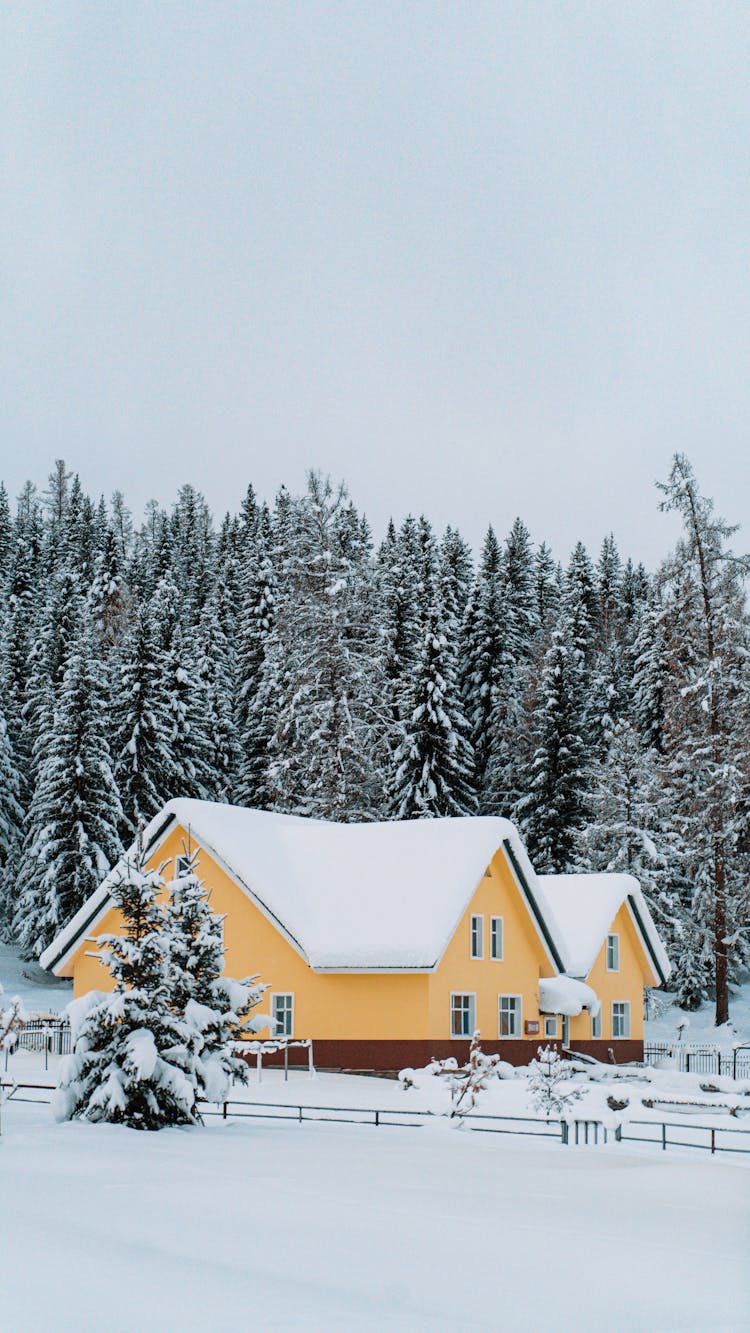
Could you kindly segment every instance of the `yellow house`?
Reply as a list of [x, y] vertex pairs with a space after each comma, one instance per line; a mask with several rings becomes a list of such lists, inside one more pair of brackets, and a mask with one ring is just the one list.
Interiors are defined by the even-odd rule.
[[[512, 1063], [526, 1063], [544, 1038], [607, 1058], [632, 1059], [643, 1054], [643, 987], [665, 982], [670, 967], [637, 882], [629, 876], [536, 876], [515, 827], [503, 818], [485, 817], [346, 825], [180, 798], [169, 802], [145, 831], [148, 866], [170, 862], [169, 878], [188, 849], [198, 852], [197, 866], [215, 912], [224, 916], [225, 972], [235, 977], [258, 974], [269, 987], [268, 1007], [276, 1035], [313, 1038], [317, 1066], [356, 1069], [395, 1069], [451, 1054], [463, 1058], [473, 1030], [480, 1029], [484, 1050], [501, 1052]], [[111, 976], [91, 954], [91, 937], [119, 930], [110, 892], [124, 868], [118, 865], [41, 957], [41, 966], [73, 979], [75, 995], [112, 986]]]

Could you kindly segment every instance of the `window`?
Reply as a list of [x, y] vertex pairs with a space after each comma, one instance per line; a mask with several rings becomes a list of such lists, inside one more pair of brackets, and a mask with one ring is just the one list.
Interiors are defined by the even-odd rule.
[[452, 993], [451, 998], [451, 1037], [458, 1038], [472, 1037], [475, 1029], [475, 994], [460, 994]]
[[619, 935], [615, 934], [611, 934], [607, 936], [606, 952], [606, 965], [607, 971], [615, 972], [619, 971]]
[[490, 956], [492, 960], [502, 961], [503, 957], [503, 917], [493, 916], [490, 919]]
[[558, 1020], [556, 1016], [549, 1016], [544, 1018], [544, 1034], [545, 1038], [557, 1039], [558, 1033]]
[[591, 1035], [592, 1039], [601, 1039], [602, 1034], [601, 1011], [591, 1015]]
[[483, 942], [483, 930], [484, 918], [480, 915], [472, 915], [471, 920], [471, 958], [476, 959], [482, 959], [484, 955]]
[[612, 1002], [612, 1035], [613, 1039], [620, 1038], [628, 1038], [630, 1034], [630, 1002]]
[[293, 993], [278, 993], [271, 996], [271, 1012], [274, 1023], [273, 1035], [279, 1037], [293, 1037], [293, 1006], [294, 998]]
[[563, 1047], [565, 1048], [569, 1047], [570, 1039], [570, 1019], [568, 1015], [563, 1015], [562, 1020], [562, 1035], [561, 1039]]
[[187, 875], [190, 871], [190, 866], [192, 858], [186, 854], [182, 854], [175, 857], [175, 878], [179, 879]]
[[498, 995], [498, 1034], [500, 1038], [521, 1037], [521, 1019], [522, 999], [521, 995]]

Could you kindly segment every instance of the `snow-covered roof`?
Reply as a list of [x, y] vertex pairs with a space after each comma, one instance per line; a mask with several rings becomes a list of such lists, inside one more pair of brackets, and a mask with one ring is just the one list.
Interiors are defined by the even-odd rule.
[[[486, 816], [376, 823], [342, 824], [191, 799], [169, 801], [145, 830], [144, 845], [154, 850], [177, 821], [219, 862], [316, 970], [430, 970], [437, 965], [494, 853], [503, 848], [550, 962], [550, 970], [585, 978], [623, 901], [627, 901], [650, 956], [666, 978], [670, 966], [636, 880], [623, 874], [536, 876], [514, 825], [503, 818]], [[124, 860], [118, 864], [40, 958], [41, 966], [59, 972], [83, 936], [92, 931], [108, 907], [112, 889], [123, 873]]]
[[538, 881], [553, 912], [563, 941], [563, 950], [566, 962], [565, 971], [574, 977], [585, 978], [593, 965], [616, 915], [623, 903], [627, 903], [636, 928], [641, 937], [655, 973], [663, 981], [670, 975], [671, 967], [637, 880], [630, 875], [603, 873], [599, 874], [539, 875]]
[[[146, 830], [145, 843], [154, 845], [175, 821], [191, 831], [196, 842], [216, 857], [317, 970], [428, 970], [437, 964], [491, 858], [504, 846], [554, 971], [563, 967], [556, 922], [514, 826], [500, 817], [468, 817], [361, 824], [333, 823], [197, 800], [179, 799], [170, 801]], [[121, 862], [41, 957], [42, 966], [58, 970], [83, 935], [106, 910], [112, 886], [123, 872]]]
[[539, 984], [539, 1007], [541, 1013], [558, 1014], [574, 1017], [579, 1016], [583, 1009], [587, 1009], [595, 1018], [601, 1010], [601, 1002], [593, 989], [585, 983], [575, 978], [564, 974], [550, 978], [541, 978]]

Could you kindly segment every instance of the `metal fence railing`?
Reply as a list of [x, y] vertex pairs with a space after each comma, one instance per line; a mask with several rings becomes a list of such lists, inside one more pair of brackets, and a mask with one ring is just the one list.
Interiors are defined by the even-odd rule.
[[[617, 1143], [641, 1143], [661, 1148], [690, 1148], [707, 1150], [711, 1153], [728, 1152], [750, 1155], [750, 1129], [650, 1120], [628, 1120], [613, 1128], [589, 1118], [551, 1119], [536, 1117], [490, 1115], [474, 1110], [461, 1118], [469, 1131], [548, 1139], [569, 1146], [597, 1146], [613, 1141]], [[444, 1118], [441, 1113], [427, 1110], [324, 1106], [229, 1099], [223, 1103], [211, 1104], [201, 1100], [201, 1114], [226, 1119], [268, 1119], [287, 1122], [357, 1124], [376, 1127], [419, 1127], [429, 1120]], [[54, 1085], [0, 1080], [0, 1101], [51, 1104]]]
[[707, 1045], [661, 1042], [645, 1042], [644, 1047], [644, 1064], [650, 1064], [668, 1057], [675, 1062], [675, 1068], [680, 1072], [731, 1077], [737, 1079], [750, 1079], [750, 1045], [741, 1045], [728, 1050], [721, 1050], [717, 1047]]

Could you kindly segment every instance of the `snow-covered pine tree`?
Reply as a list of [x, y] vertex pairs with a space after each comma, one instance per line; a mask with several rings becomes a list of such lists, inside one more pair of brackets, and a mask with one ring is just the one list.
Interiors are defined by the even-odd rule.
[[208, 748], [204, 756], [204, 786], [211, 799], [236, 803], [240, 756], [233, 704], [236, 694], [237, 665], [233, 639], [226, 633], [227, 612], [225, 604], [228, 594], [224, 576], [220, 575], [204, 605], [197, 633], [197, 676], [203, 711], [202, 730]]
[[555, 561], [548, 546], [543, 541], [534, 555], [534, 578], [536, 613], [536, 620], [541, 638], [548, 638], [556, 622], [560, 607], [562, 574], [559, 566]]
[[464, 709], [469, 726], [469, 738], [474, 752], [475, 770], [474, 782], [481, 809], [484, 805], [487, 768], [492, 740], [490, 720], [507, 665], [507, 615], [504, 598], [501, 550], [491, 526], [484, 542], [475, 588], [468, 607], [466, 624], [467, 634], [463, 649], [465, 660], [463, 675]]
[[403, 736], [395, 755], [392, 785], [391, 812], [396, 819], [467, 815], [476, 811], [476, 798], [473, 787], [473, 764], [466, 720], [463, 714], [457, 679], [455, 647], [457, 636], [451, 582], [446, 578], [441, 589], [436, 590], [424, 633], [422, 652], [414, 674], [411, 715], [405, 720]]
[[15, 882], [18, 855], [22, 836], [23, 812], [20, 802], [21, 784], [10, 737], [2, 711], [0, 711], [0, 938], [9, 935], [15, 908], [16, 887]]
[[158, 673], [158, 692], [165, 702], [169, 723], [167, 742], [172, 770], [167, 779], [171, 795], [204, 798], [211, 786], [210, 764], [211, 744], [207, 732], [207, 715], [196, 658], [198, 632], [194, 629], [185, 634], [182, 627], [183, 600], [176, 583], [169, 573], [160, 580], [151, 603], [152, 620], [156, 628], [156, 638]]
[[19, 859], [13, 931], [26, 957], [38, 956], [96, 888], [122, 853], [118, 829], [123, 812], [112, 772], [106, 733], [106, 702], [103, 678], [91, 628], [85, 624], [69, 653], [49, 739], [32, 800]]
[[123, 837], [129, 831], [131, 835], [141, 818], [148, 821], [169, 798], [179, 793], [170, 745], [171, 718], [160, 669], [157, 637], [150, 604], [141, 604], [137, 609], [118, 656], [112, 712], [114, 772], [123, 807]]
[[197, 1099], [200, 1093], [190, 1046], [195, 1037], [189, 1025], [175, 1013], [171, 1002], [170, 937], [158, 899], [165, 885], [160, 871], [146, 870], [141, 828], [134, 849], [128, 857], [122, 879], [113, 887], [112, 902], [123, 922], [122, 934], [98, 936], [98, 957], [114, 978], [114, 991], [108, 995], [92, 992], [69, 1005], [75, 1051], [63, 1061], [55, 1104], [56, 1118], [111, 1122], [153, 1131], [169, 1125], [200, 1123]]
[[197, 854], [187, 847], [182, 871], [168, 886], [169, 898], [166, 906], [164, 923], [169, 939], [170, 1005], [189, 1031], [188, 1041], [191, 1057], [191, 1072], [203, 1097], [212, 1102], [224, 1101], [232, 1081], [247, 1082], [247, 1063], [233, 1053], [233, 1045], [241, 1035], [240, 1028], [260, 1001], [266, 988], [256, 977], [238, 981], [224, 976], [223, 918], [211, 912], [208, 894], [197, 873]]
[[571, 868], [574, 860], [577, 835], [586, 818], [588, 782], [588, 768], [583, 691], [584, 674], [583, 654], [574, 642], [572, 625], [563, 615], [547, 650], [531, 718], [532, 737], [535, 747], [529, 771], [525, 778], [527, 793], [519, 803], [517, 812], [533, 863], [541, 872], [559, 873]]
[[471, 549], [458, 531], [449, 525], [446, 529], [440, 547], [441, 578], [449, 580], [458, 626], [463, 625], [467, 606], [474, 580], [474, 573]]
[[750, 699], [747, 664], [750, 652], [750, 627], [745, 600], [744, 581], [750, 571], [750, 559], [734, 556], [729, 544], [735, 530], [713, 514], [713, 502], [701, 494], [688, 459], [678, 454], [674, 458], [668, 481], [660, 487], [664, 497], [661, 508], [677, 512], [683, 520], [683, 534], [671, 559], [664, 563], [658, 575], [667, 614], [664, 621], [670, 652], [671, 674], [666, 723], [668, 777], [684, 842], [689, 849], [696, 892], [696, 923], [712, 939], [716, 1025], [728, 1021], [730, 951], [746, 944], [735, 932], [746, 923], [750, 861], [746, 837], [750, 782]]
[[239, 612], [237, 624], [237, 673], [236, 726], [239, 749], [239, 761], [236, 800], [252, 808], [264, 808], [269, 800], [266, 778], [269, 760], [268, 750], [275, 723], [275, 683], [270, 672], [263, 676], [270, 633], [273, 626], [276, 580], [273, 555], [274, 533], [269, 510], [264, 506], [256, 509], [253, 528], [248, 513], [239, 569]]
[[324, 818], [347, 820], [372, 818], [382, 810], [386, 752], [379, 632], [371, 617], [373, 568], [369, 558], [353, 560], [343, 550], [341, 523], [348, 495], [316, 474], [310, 474], [307, 495], [291, 503], [286, 520], [287, 533], [282, 586], [264, 663], [261, 693], [272, 688], [277, 702], [274, 730], [269, 744], [268, 789], [276, 808]]

